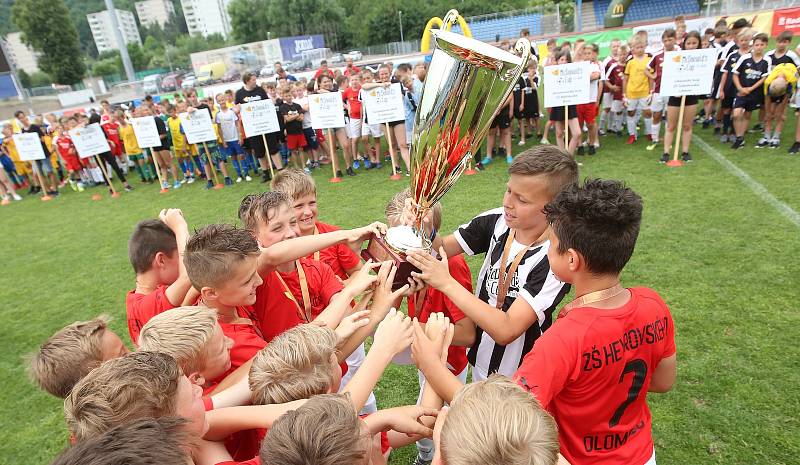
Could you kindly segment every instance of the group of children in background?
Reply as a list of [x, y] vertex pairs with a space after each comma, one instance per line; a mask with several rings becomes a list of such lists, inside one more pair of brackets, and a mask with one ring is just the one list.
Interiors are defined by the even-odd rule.
[[[37, 386], [62, 399], [71, 444], [53, 464], [111, 464], [137, 456], [139, 463], [254, 464], [385, 464], [391, 450], [418, 442], [416, 464], [475, 465], [521, 463], [548, 465], [563, 463], [655, 464], [655, 455], [646, 393], [670, 391], [676, 376], [674, 327], [668, 308], [654, 290], [620, 286], [620, 273], [632, 254], [640, 226], [643, 201], [620, 181], [590, 180], [578, 184], [578, 165], [569, 153], [554, 146], [538, 146], [517, 155], [511, 163], [503, 206], [477, 215], [450, 235], [440, 234], [443, 210], [436, 204], [417, 226], [432, 238], [438, 259], [421, 250], [408, 253], [408, 260], [419, 270], [398, 288], [394, 262], [362, 262], [358, 253], [364, 240], [387, 233], [382, 222], [346, 231], [322, 222], [314, 179], [300, 169], [287, 168], [272, 178], [271, 191], [247, 195], [233, 209], [242, 225], [212, 224], [192, 232], [180, 209], [163, 210], [157, 219], [146, 219], [134, 226], [127, 251], [136, 276], [134, 289], [124, 296], [131, 347], [109, 328], [107, 316], [74, 323], [53, 334], [30, 358], [30, 373]], [[417, 364], [420, 389], [417, 405], [377, 410], [373, 389], [390, 362]], [[419, 214], [407, 190], [389, 199], [385, 214], [389, 226], [409, 225]], [[485, 254], [473, 294], [472, 273], [462, 255]], [[577, 299], [562, 306], [573, 284]], [[373, 343], [365, 354], [363, 344], [370, 335]], [[409, 313], [397, 311], [405, 298]], [[465, 385], [469, 366], [473, 382]]]

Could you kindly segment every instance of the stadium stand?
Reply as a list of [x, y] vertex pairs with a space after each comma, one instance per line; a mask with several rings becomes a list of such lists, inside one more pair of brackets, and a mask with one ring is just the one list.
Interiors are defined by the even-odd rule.
[[[500, 39], [514, 38], [519, 37], [519, 32], [524, 28], [528, 28], [532, 36], [542, 34], [542, 15], [538, 14], [525, 14], [519, 16], [483, 19], [476, 17], [473, 22], [472, 18], [466, 18], [470, 29], [474, 38], [482, 41], [493, 42], [499, 36]], [[462, 33], [461, 28], [457, 25], [452, 28], [453, 32]]]
[[[684, 15], [689, 16], [699, 14], [699, 2], [691, 0], [634, 0], [631, 5], [625, 17], [625, 23], [650, 20], [664, 18], [674, 17], [678, 15]], [[595, 15], [599, 27], [603, 26], [603, 19], [612, 0], [597, 0], [593, 2]]]

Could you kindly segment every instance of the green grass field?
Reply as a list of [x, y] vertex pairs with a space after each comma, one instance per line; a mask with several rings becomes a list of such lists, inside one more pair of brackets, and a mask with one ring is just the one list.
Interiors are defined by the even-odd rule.
[[[622, 278], [627, 286], [650, 286], [660, 293], [671, 308], [677, 329], [679, 375], [675, 389], [666, 395], [650, 395], [658, 460], [662, 464], [792, 464], [800, 454], [800, 420], [798, 300], [800, 229], [695, 144], [692, 151], [695, 161], [684, 168], [668, 168], [655, 162], [660, 151], [645, 152], [643, 141], [632, 147], [613, 136], [607, 136], [598, 155], [584, 158], [581, 176], [623, 179], [645, 199], [645, 213], [637, 250]], [[0, 208], [3, 240], [0, 333], [2, 376], [0, 380], [0, 418], [4, 439], [0, 443], [0, 464], [47, 464], [67, 442], [60, 402], [31, 386], [24, 371], [23, 357], [56, 330], [73, 321], [107, 313], [114, 317], [112, 327], [126, 338], [124, 297], [135, 281], [126, 254], [127, 238], [134, 224], [166, 207], [181, 207], [193, 229], [214, 222], [233, 222], [241, 196], [265, 187], [253, 181], [218, 191], [206, 191], [200, 183], [160, 196], [155, 186], [143, 186], [117, 199], [90, 200], [91, 190], [79, 195], [70, 191], [48, 204], [29, 196], [21, 202]], [[363, 173], [340, 184], [328, 184], [330, 170], [317, 171], [321, 219], [345, 227], [355, 227], [380, 218], [388, 198], [408, 183], [388, 181], [388, 168], [378, 172]], [[782, 149], [732, 151], [698, 128], [697, 134], [789, 208], [800, 211], [800, 157], [785, 153], [795, 118], [790, 115]], [[464, 176], [444, 199], [446, 231], [482, 211], [502, 204], [506, 163], [498, 160], [476, 176]], [[375, 392], [382, 407], [413, 403], [417, 395], [416, 375], [411, 367], [390, 367]], [[415, 453], [414, 447], [392, 453], [393, 464], [409, 464]], [[475, 274], [481, 261], [469, 260]], [[758, 135], [748, 136], [750, 148]]]

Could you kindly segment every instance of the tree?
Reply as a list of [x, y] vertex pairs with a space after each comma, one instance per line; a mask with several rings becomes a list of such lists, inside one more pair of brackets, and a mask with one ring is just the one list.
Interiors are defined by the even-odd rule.
[[39, 68], [53, 78], [57, 83], [66, 84], [73, 84], [80, 81], [84, 77], [85, 67], [81, 53], [77, 30], [69, 18], [69, 12], [62, 0], [17, 0], [12, 8], [12, 18], [15, 24], [21, 29], [23, 42], [41, 54], [38, 61]]

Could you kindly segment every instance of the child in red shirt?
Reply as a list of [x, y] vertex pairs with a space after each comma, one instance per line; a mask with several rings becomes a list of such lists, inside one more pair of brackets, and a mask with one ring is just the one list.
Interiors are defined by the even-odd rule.
[[129, 241], [129, 258], [136, 274], [136, 288], [126, 295], [126, 308], [129, 333], [132, 343], [137, 344], [139, 332], [144, 324], [155, 315], [183, 304], [185, 300], [195, 300], [196, 296], [187, 298], [191, 284], [181, 259], [189, 234], [186, 222], [180, 209], [168, 209], [160, 211], [159, 220], [145, 220], [138, 223]]
[[[358, 154], [358, 143], [361, 137], [362, 113], [362, 103], [359, 97], [361, 86], [361, 80], [360, 75], [355, 74], [348, 77], [349, 87], [342, 92], [342, 96], [348, 116], [348, 122], [346, 128], [347, 136], [350, 142], [350, 150], [356, 160], [360, 158]], [[367, 149], [365, 142], [364, 147], [365, 153]]]
[[77, 124], [77, 120], [73, 118], [66, 119], [62, 118], [61, 125], [61, 129], [55, 140], [56, 147], [60, 155], [66, 166], [70, 179], [71, 186], [76, 190], [83, 191], [84, 187], [80, 177], [80, 173], [83, 168], [73, 142], [68, 131], [75, 128]]

